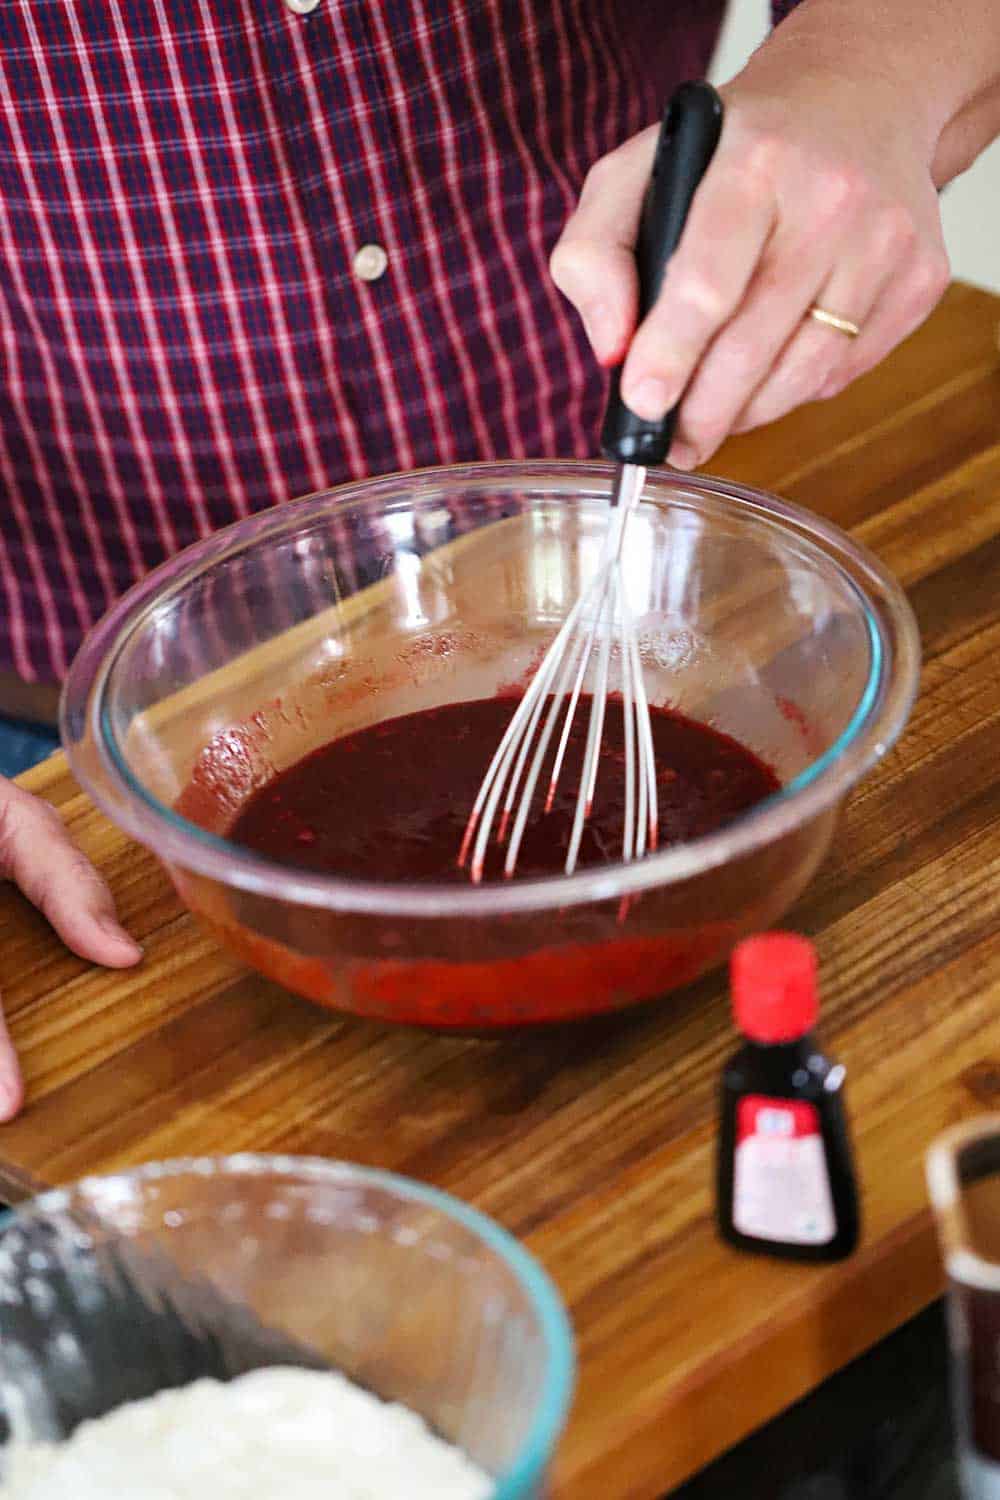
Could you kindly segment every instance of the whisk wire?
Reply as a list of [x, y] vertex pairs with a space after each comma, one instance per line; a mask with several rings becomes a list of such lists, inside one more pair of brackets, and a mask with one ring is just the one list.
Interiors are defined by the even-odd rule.
[[599, 610], [594, 615], [588, 634], [582, 638], [578, 666], [571, 695], [565, 709], [563, 728], [553, 765], [544, 811], [548, 813], [553, 805], [576, 709], [589, 663], [599, 619]]
[[623, 859], [626, 863], [632, 861], [636, 840], [635, 816], [636, 812], [635, 764], [634, 759], [636, 725], [634, 721], [635, 703], [633, 683], [634, 662], [630, 648], [631, 622], [624, 590], [617, 570], [615, 576], [615, 601], [619, 622], [619, 646], [622, 676], [624, 739], [625, 807], [623, 846]]
[[562, 650], [586, 603], [586, 596], [581, 596], [574, 605], [541, 662], [502, 737], [485, 775], [466, 826], [458, 861], [460, 867], [465, 864], [472, 846], [471, 876], [475, 882], [481, 879], [487, 843], [499, 800], [503, 793], [510, 764], [533, 717], [536, 703], [543, 701], [549, 685], [560, 664]]
[[[519, 805], [507, 849], [507, 858], [504, 862], [504, 874], [513, 874], [525, 829], [544, 760], [562, 703], [562, 697], [574, 666], [573, 652], [569, 651], [565, 660], [564, 668], [553, 692], [548, 714], [538, 742]], [[549, 811], [555, 791], [555, 782], [549, 786], [549, 794], [543, 811]], [[583, 652], [579, 674], [581, 679], [586, 666], [586, 652]]]
[[[540, 694], [534, 704], [518, 755], [510, 777], [503, 805], [498, 833], [498, 842], [502, 844], [505, 839], [514, 803], [538, 724], [545, 706], [545, 694]], [[531, 788], [525, 792], [524, 801], [531, 797]], [[558, 682], [554, 691], [558, 694]]]
[[635, 687], [636, 717], [641, 771], [639, 825], [641, 842], [638, 849], [639, 855], [656, 849], [658, 842], [659, 814], [655, 748], [653, 743], [651, 719], [638, 642], [633, 632], [630, 641]]
[[565, 868], [567, 874], [571, 874], [576, 866], [584, 825], [592, 810], [601, 739], [605, 715], [611, 639], [613, 630], [613, 620], [608, 609], [612, 597], [611, 578], [605, 573], [605, 586], [601, 594], [599, 623], [600, 639], [596, 680], [592, 697], [582, 776], [581, 792], [577, 800]]
[[622, 854], [626, 862], [655, 847], [658, 818], [653, 740], [641, 661], [621, 567], [627, 523], [641, 496], [646, 471], [639, 466], [624, 466], [612, 495], [611, 513], [594, 577], [577, 599], [546, 652], [494, 753], [470, 814], [458, 858], [461, 866], [471, 857], [470, 871], [473, 881], [481, 881], [492, 828], [500, 810], [497, 841], [508, 839], [503, 873], [513, 875], [538, 784], [560, 716], [562, 727], [550, 773], [544, 813], [552, 809], [581, 695], [596, 646], [597, 655], [581, 777], [564, 868], [572, 874], [578, 860], [584, 829], [595, 799], [607, 705], [612, 646], [620, 657], [623, 699], [625, 807]]

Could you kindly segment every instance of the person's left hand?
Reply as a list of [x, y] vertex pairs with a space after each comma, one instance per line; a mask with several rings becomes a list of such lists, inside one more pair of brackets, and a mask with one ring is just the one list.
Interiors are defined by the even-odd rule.
[[[106, 883], [74, 843], [55, 807], [0, 776], [0, 880], [11, 880], [48, 920], [65, 943], [82, 958], [113, 968], [131, 967], [142, 957], [142, 949], [118, 923], [114, 900]], [[3, 1016], [0, 995], [0, 1123], [14, 1118], [23, 1103], [24, 1085], [14, 1047]]]
[[[695, 197], [679, 247], [671, 259], [657, 303], [637, 330], [637, 282], [633, 247], [658, 130], [650, 128], [595, 164], [551, 258], [552, 277], [581, 314], [596, 356], [609, 367], [623, 360], [623, 400], [639, 417], [656, 421], [682, 398], [670, 463], [685, 469], [704, 462], [727, 436], [771, 421], [804, 402], [834, 395], [877, 363], [930, 313], [950, 279], [932, 170], [936, 140], [914, 102], [908, 111], [889, 77], [847, 78], [830, 70], [811, 74], [772, 43], [722, 93], [725, 109], [721, 142]], [[823, 324], [808, 314], [814, 303], [861, 328], [856, 338]]]

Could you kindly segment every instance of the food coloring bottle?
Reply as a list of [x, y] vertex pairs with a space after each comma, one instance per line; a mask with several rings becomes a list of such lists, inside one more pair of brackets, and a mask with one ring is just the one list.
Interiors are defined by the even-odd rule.
[[768, 933], [747, 939], [733, 951], [730, 971], [732, 1003], [736, 1024], [747, 1041], [724, 1067], [717, 1165], [717, 1211], [721, 1236], [737, 1248], [803, 1261], [835, 1260], [852, 1253], [858, 1238], [858, 1200], [844, 1102], [844, 1067], [831, 1062], [821, 1051], [813, 1033], [818, 1014], [816, 954], [811, 942], [794, 934]]

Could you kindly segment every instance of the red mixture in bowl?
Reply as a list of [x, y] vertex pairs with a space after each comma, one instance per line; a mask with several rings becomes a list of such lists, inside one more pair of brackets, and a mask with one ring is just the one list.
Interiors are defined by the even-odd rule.
[[[230, 839], [271, 858], [311, 870], [368, 881], [456, 883], [470, 878], [456, 863], [462, 837], [481, 779], [513, 713], [510, 699], [492, 698], [441, 706], [380, 723], [327, 744], [289, 768], [249, 798], [229, 832]], [[725, 734], [668, 709], [652, 708], [651, 721], [657, 768], [660, 848], [711, 833], [776, 791], [780, 785], [772, 770], [743, 745]], [[574, 720], [556, 801], [548, 814], [543, 813], [543, 774], [519, 853], [518, 877], [550, 876], [563, 870], [582, 767], [590, 704], [582, 699]], [[625, 801], [623, 705], [613, 698], [607, 706], [593, 810], [585, 829], [578, 865], [581, 869], [620, 860]], [[484, 878], [500, 878], [503, 853], [493, 842]]]
[[[796, 836], [746, 860], [726, 861], [674, 886], [655, 886], [638, 895], [462, 917], [441, 913], [413, 916], [381, 914], [311, 907], [225, 887], [178, 868], [172, 874], [186, 901], [230, 948], [258, 970], [324, 1006], [397, 1023], [481, 1033], [567, 1021], [614, 1011], [667, 994], [722, 959], [738, 937], [767, 923], [802, 883], [801, 864], [813, 841], [799, 848]], [[263, 783], [257, 779], [269, 740], [266, 712], [218, 736], [201, 756], [177, 809], [198, 824], [286, 865], [378, 883], [462, 883], [471, 878], [457, 863], [466, 822], [486, 767], [515, 707], [514, 694], [449, 705], [390, 720], [335, 740]], [[716, 831], [780, 789], [775, 773], [746, 747], [717, 730], [670, 710], [655, 708], [651, 714], [658, 773], [660, 849]], [[543, 775], [520, 855], [517, 878], [561, 875], [578, 787], [589, 714], [586, 700], [580, 705], [556, 804], [547, 816], [542, 811]], [[609, 700], [593, 811], [581, 852], [581, 869], [620, 860], [624, 796], [622, 703]], [[495, 885], [501, 878], [502, 849], [493, 848], [484, 877]]]

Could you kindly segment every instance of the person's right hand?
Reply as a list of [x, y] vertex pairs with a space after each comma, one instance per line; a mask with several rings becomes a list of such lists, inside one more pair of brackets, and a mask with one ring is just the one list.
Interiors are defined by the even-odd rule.
[[[55, 809], [0, 776], [0, 878], [12, 880], [48, 920], [67, 945], [79, 956], [111, 968], [127, 967], [139, 961], [143, 950], [117, 922], [113, 898], [104, 880], [74, 844]], [[12, 1119], [23, 1103], [23, 1083], [17, 1058], [0, 1010], [0, 1122]]]
[[[636, 329], [639, 299], [634, 246], [659, 129], [652, 125], [594, 165], [551, 259], [552, 278], [580, 313], [599, 362], [622, 365], [621, 398], [639, 418], [657, 422], [679, 404], [676, 434], [668, 462], [685, 470], [705, 463], [727, 436], [776, 420], [804, 402], [828, 398], [868, 371], [925, 319], [946, 289], [949, 276], [935, 177], [937, 137], [927, 115], [912, 103], [934, 91], [917, 76], [901, 101], [897, 73], [866, 57], [864, 28], [838, 51], [824, 41], [823, 15], [840, 15], [846, 7], [805, 3], [721, 90], [726, 112], [719, 145], [697, 193], [656, 302]], [[813, 316], [817, 310], [844, 322], [856, 337]], [[803, 43], [799, 33], [810, 16], [817, 21]]]

